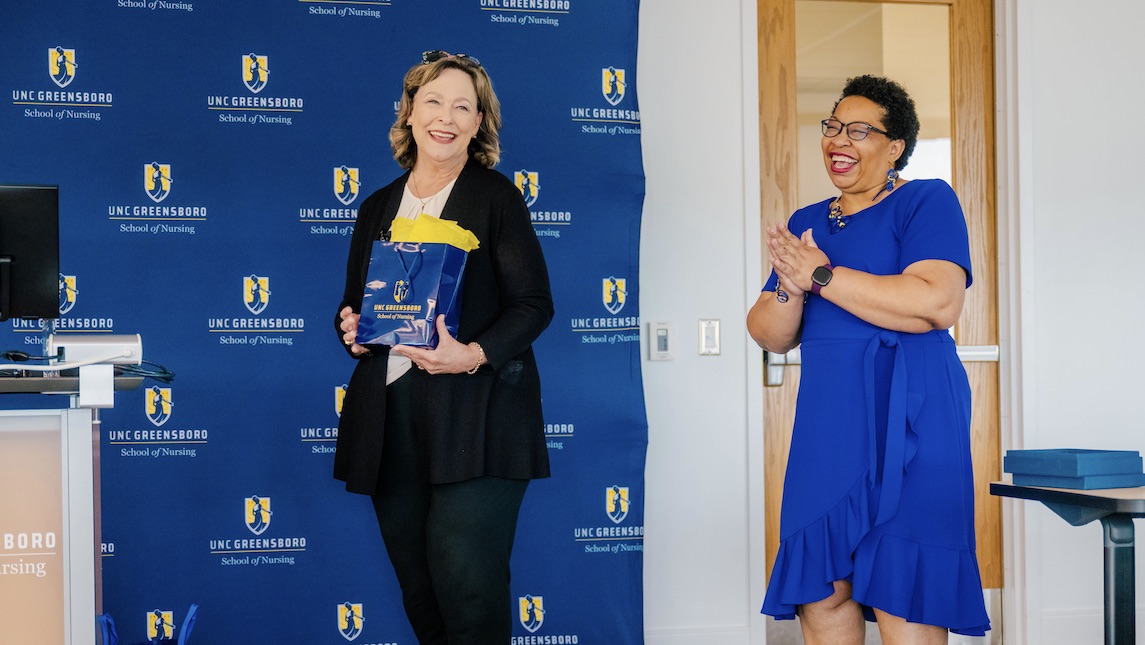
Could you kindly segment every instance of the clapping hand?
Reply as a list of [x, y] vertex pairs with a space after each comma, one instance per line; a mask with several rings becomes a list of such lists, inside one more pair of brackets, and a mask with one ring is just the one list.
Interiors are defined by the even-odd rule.
[[791, 291], [791, 295], [799, 295], [811, 289], [811, 275], [815, 268], [829, 263], [829, 259], [819, 248], [815, 242], [810, 228], [804, 231], [801, 236], [796, 237], [783, 222], [778, 222], [767, 229], [770, 260], [783, 286]]

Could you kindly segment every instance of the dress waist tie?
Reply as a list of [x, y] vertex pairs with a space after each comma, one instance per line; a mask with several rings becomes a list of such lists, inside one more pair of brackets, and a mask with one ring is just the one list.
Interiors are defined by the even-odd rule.
[[[903, 479], [906, 467], [916, 452], [916, 445], [907, 446], [908, 421], [908, 377], [903, 345], [899, 341], [899, 333], [892, 331], [882, 331], [869, 341], [864, 360], [865, 377], [864, 382], [867, 407], [869, 442], [869, 466], [868, 481], [873, 486], [876, 482], [877, 475], [881, 474], [882, 485], [878, 500], [878, 508], [875, 526], [890, 519], [896, 514], [901, 495]], [[875, 358], [879, 347], [893, 348], [894, 357], [890, 386], [884, 457], [882, 471], [878, 473], [877, 437], [875, 407]], [[919, 406], [912, 406], [916, 414]]]

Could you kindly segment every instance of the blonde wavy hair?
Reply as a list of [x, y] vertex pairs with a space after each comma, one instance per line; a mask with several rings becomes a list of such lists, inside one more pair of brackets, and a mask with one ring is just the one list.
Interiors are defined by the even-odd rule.
[[482, 66], [473, 59], [462, 55], [449, 55], [428, 63], [420, 63], [411, 68], [404, 77], [402, 95], [395, 121], [391, 128], [389, 136], [394, 158], [404, 170], [412, 168], [417, 160], [417, 147], [411, 130], [407, 123], [411, 116], [413, 108], [413, 99], [420, 87], [434, 80], [446, 69], [457, 69], [469, 75], [474, 84], [477, 100], [477, 109], [483, 116], [478, 132], [469, 144], [469, 155], [487, 168], [495, 167], [500, 158], [499, 130], [502, 124], [499, 100], [494, 91], [491, 80]]

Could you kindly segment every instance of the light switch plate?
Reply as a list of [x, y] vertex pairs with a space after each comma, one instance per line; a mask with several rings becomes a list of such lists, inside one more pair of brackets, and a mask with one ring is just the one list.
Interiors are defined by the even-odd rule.
[[703, 356], [720, 355], [720, 321], [717, 319], [701, 319], [699, 322], [699, 354]]

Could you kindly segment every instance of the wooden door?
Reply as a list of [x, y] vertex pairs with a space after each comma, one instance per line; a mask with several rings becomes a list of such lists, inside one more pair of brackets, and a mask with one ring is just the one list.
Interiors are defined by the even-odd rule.
[[[942, 5], [949, 8], [950, 14], [953, 186], [959, 196], [968, 221], [975, 279], [954, 334], [960, 347], [998, 347], [995, 136], [994, 125], [994, 91], [993, 8], [991, 0], [881, 0], [885, 3]], [[766, 225], [786, 218], [802, 204], [797, 203], [797, 139], [795, 17], [795, 0], [758, 0], [761, 220], [763, 262], [760, 285], [768, 274]], [[998, 362], [987, 360], [965, 362], [973, 394], [972, 449], [975, 475], [977, 548], [984, 588], [1001, 589], [1003, 584], [1000, 500], [989, 495], [988, 484], [1001, 476]], [[781, 387], [764, 387], [764, 421], [765, 523], [768, 576], [778, 549], [780, 503], [799, 377], [799, 366], [787, 366]], [[869, 3], [876, 0], [846, 0]]]

